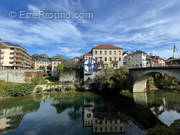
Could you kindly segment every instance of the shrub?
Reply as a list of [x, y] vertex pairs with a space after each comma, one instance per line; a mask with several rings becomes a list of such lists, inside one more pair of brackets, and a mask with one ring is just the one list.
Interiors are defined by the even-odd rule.
[[43, 88], [41, 87], [37, 87], [36, 89], [36, 93], [43, 93]]
[[160, 125], [157, 126], [151, 129], [148, 129], [146, 132], [147, 135], [172, 135], [172, 133], [170, 129], [170, 128]]
[[73, 89], [72, 88], [71, 86], [65, 86], [65, 91], [69, 91]]
[[1, 89], [1, 93], [0, 94], [3, 94], [1, 95], [5, 94], [7, 96], [22, 96], [27, 95], [32, 93], [34, 88], [34, 85], [30, 84], [23, 84], [13, 83], [5, 82], [1, 84], [0, 89]]
[[79, 91], [83, 91], [84, 89], [84, 84], [83, 86], [82, 81], [78, 82], [77, 82], [74, 84], [75, 88], [74, 89]]
[[1, 88], [0, 89], [0, 96], [6, 96], [8, 94], [5, 92], [6, 91]]
[[31, 83], [34, 85], [40, 84], [43, 78], [43, 72], [37, 72], [37, 75], [33, 78], [31, 79]]
[[61, 91], [61, 87], [57, 87], [55, 90], [55, 91], [60, 92]]
[[90, 84], [90, 88], [93, 90], [95, 90], [99, 92], [106, 91], [118, 92], [125, 89], [129, 89], [130, 88], [129, 75], [129, 71], [127, 67], [124, 66], [119, 69], [117, 69], [115, 70], [111, 68], [105, 69], [99, 72], [95, 77], [93, 83]]

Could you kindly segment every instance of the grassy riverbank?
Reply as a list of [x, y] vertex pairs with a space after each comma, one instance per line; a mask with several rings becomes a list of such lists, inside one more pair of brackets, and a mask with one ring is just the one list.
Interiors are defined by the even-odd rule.
[[0, 95], [1, 97], [14, 96], [12, 97], [21, 96], [28, 95], [32, 93], [34, 88], [34, 85], [30, 84], [15, 83], [0, 81]]

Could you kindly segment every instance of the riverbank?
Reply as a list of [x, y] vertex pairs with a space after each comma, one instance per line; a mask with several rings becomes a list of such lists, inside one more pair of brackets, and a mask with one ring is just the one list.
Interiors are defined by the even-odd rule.
[[14, 83], [10, 82], [0, 81], [0, 97], [6, 97], [13, 96], [11, 97], [23, 96], [27, 95], [32, 94], [34, 87], [34, 85], [30, 84], [18, 83]]
[[[61, 84], [57, 85], [53, 84], [54, 85], [50, 84], [35, 85], [27, 83], [14, 83], [10, 82], [0, 81], [0, 99], [3, 99], [13, 97], [22, 97], [28, 95], [45, 94], [49, 94], [56, 93], [64, 95], [70, 95], [79, 93], [79, 90], [76, 85], [71, 84], [65, 85]], [[86, 90], [81, 90], [84, 91]], [[82, 91], [81, 93], [83, 93]]]

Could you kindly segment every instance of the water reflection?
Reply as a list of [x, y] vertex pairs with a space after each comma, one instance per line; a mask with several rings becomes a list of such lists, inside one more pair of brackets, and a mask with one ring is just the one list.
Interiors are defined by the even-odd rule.
[[180, 120], [180, 93], [176, 92], [169, 92], [159, 91], [161, 92], [146, 93], [135, 93], [133, 94], [134, 100], [136, 103], [147, 106], [157, 118], [161, 120], [162, 122], [168, 126], [169, 126], [175, 122], [176, 120]]
[[[98, 112], [98, 109], [94, 106], [98, 106], [100, 104], [95, 104], [95, 102], [91, 101], [89, 102], [85, 100], [84, 105], [85, 105], [83, 113], [83, 126], [86, 127], [91, 127], [92, 133], [101, 134], [99, 133], [113, 134], [111, 133], [117, 134], [134, 135], [138, 134], [139, 135], [144, 134], [144, 132], [142, 128], [141, 129], [137, 123], [136, 123], [130, 118], [124, 114], [118, 111], [116, 113], [112, 113], [115, 115], [108, 114], [109, 112]], [[103, 107], [105, 107], [104, 105]], [[100, 115], [98, 114], [100, 113]]]
[[[46, 95], [32, 96], [21, 98], [12, 99], [0, 100], [0, 134], [9, 135], [57, 135], [55, 134], [72, 135], [101, 134], [105, 134], [136, 135], [144, 135], [146, 130], [153, 127], [157, 125], [163, 125], [162, 120], [166, 125], [166, 122], [171, 124], [176, 120], [180, 118], [180, 102], [178, 101], [170, 100], [167, 96], [136, 94], [134, 97], [134, 101], [129, 99], [123, 98], [116, 98], [112, 99], [88, 97], [66, 97], [66, 98], [56, 95]], [[161, 121], [157, 120], [158, 117]]]
[[[36, 102], [36, 101], [31, 98], [33, 97], [26, 97], [28, 98], [23, 98], [23, 101], [22, 98], [17, 98], [17, 100], [13, 99], [1, 100], [0, 105], [0, 134], [5, 133], [9, 131], [11, 131], [16, 130], [16, 129], [19, 125], [23, 118], [26, 113], [36, 111], [39, 107], [39, 103], [41, 102]], [[18, 102], [21, 101], [23, 102]]]

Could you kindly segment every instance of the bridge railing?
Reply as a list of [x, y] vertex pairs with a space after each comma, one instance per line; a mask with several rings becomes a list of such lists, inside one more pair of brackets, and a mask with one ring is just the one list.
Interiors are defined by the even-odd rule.
[[129, 69], [142, 68], [157, 68], [160, 67], [158, 68], [167, 67], [180, 67], [180, 65], [176, 64], [172, 64], [170, 65], [155, 65], [141, 66], [129, 66]]

